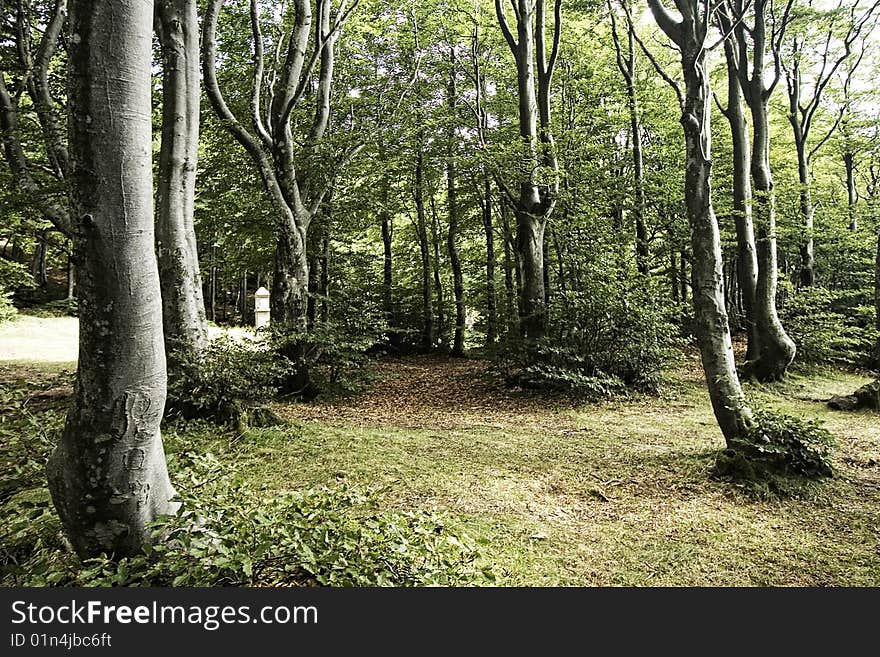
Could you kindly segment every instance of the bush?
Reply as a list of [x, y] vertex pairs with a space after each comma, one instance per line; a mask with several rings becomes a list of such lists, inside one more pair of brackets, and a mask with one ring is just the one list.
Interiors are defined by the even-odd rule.
[[731, 444], [729, 449], [723, 450], [718, 457], [712, 474], [718, 478], [747, 483], [757, 490], [767, 487], [771, 492], [784, 493], [792, 480], [812, 480], [833, 477], [834, 470], [831, 458], [835, 445], [834, 437], [815, 420], [806, 420], [767, 410], [757, 410], [754, 416], [755, 424], [745, 437]]
[[247, 424], [247, 413], [278, 393], [274, 382], [285, 373], [285, 364], [258, 342], [237, 340], [225, 335], [213, 339], [205, 350], [196, 357], [183, 350], [172, 349], [170, 361], [174, 364], [169, 369], [166, 417], [205, 418], [221, 423], [233, 424], [240, 428]]
[[6, 562], [7, 580], [19, 585], [134, 586], [288, 586], [292, 585], [381, 586], [461, 585], [492, 583], [493, 576], [470, 537], [450, 531], [443, 516], [421, 512], [405, 513], [382, 511], [375, 493], [347, 486], [281, 493], [246, 485], [233, 467], [206, 454], [186, 453], [182, 469], [173, 477], [181, 490], [179, 514], [162, 518], [153, 523], [154, 543], [141, 555], [115, 560], [105, 556], [82, 563], [60, 547], [56, 538], [58, 521], [46, 498], [17, 505], [15, 516], [4, 518], [14, 542], [31, 545], [23, 560], [11, 567]]
[[0, 324], [10, 321], [17, 315], [17, 310], [13, 304], [11, 298], [11, 293], [4, 293], [0, 292]]
[[866, 303], [868, 295], [850, 291], [835, 291], [820, 287], [811, 287], [789, 292], [788, 300], [781, 313], [781, 319], [786, 330], [797, 346], [796, 363], [807, 365], [833, 364], [854, 365], [871, 365], [878, 337], [874, 322], [874, 308]]
[[367, 351], [383, 339], [384, 327], [373, 324], [363, 325], [357, 323], [348, 325], [322, 323], [315, 326], [307, 332], [291, 325], [271, 324], [267, 333], [267, 347], [272, 352], [281, 355], [285, 361], [283, 378], [276, 383], [286, 394], [312, 398], [318, 395], [351, 392], [359, 388], [367, 378], [367, 366], [369, 362]]
[[662, 370], [677, 356], [678, 332], [672, 323], [669, 305], [658, 303], [653, 293], [638, 281], [632, 283], [612, 280], [593, 284], [589, 290], [556, 294], [550, 308], [548, 336], [534, 344], [524, 344], [518, 339], [510, 340], [499, 353], [498, 366], [509, 380], [524, 386], [568, 390], [592, 396], [604, 396], [630, 388], [646, 391], [656, 391], [660, 383]]
[[0, 258], [0, 324], [12, 320], [17, 314], [17, 310], [12, 301], [12, 296], [17, 290], [30, 288], [34, 287], [34, 281], [26, 266], [20, 263]]

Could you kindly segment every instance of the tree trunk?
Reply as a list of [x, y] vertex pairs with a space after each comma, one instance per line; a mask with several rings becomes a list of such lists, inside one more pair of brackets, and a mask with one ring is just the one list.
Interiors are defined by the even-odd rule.
[[688, 218], [691, 230], [693, 305], [695, 313], [695, 327], [708, 389], [716, 419], [729, 447], [745, 434], [753, 423], [751, 411], [747, 405], [737, 375], [723, 294], [722, 256], [719, 230], [711, 200], [711, 136], [709, 102], [709, 82], [705, 72], [706, 56], [705, 42], [709, 16], [701, 15], [701, 3], [695, 0], [679, 5], [692, 13], [681, 22], [674, 22], [658, 0], [648, 0], [651, 10], [661, 27], [680, 47], [682, 69], [685, 85], [681, 122], [684, 131], [686, 150], [685, 195]]
[[449, 221], [447, 239], [447, 243], [453, 277], [453, 289], [456, 311], [456, 320], [452, 350], [452, 356], [464, 356], [465, 310], [463, 276], [459, 250], [456, 242], [458, 230], [458, 214], [455, 147], [456, 143], [455, 122], [457, 100], [456, 77], [456, 62], [454, 49], [450, 49], [450, 75], [447, 90], [447, 105], [449, 113], [449, 129], [447, 137], [447, 196]]
[[509, 207], [502, 197], [500, 204], [501, 206], [502, 227], [504, 235], [504, 263], [507, 323], [509, 333], [515, 333], [517, 329], [517, 321], [519, 313], [517, 303], [519, 297], [518, 286], [514, 281], [515, 271], [518, 271], [513, 256], [513, 238], [509, 218]]
[[[796, 347], [784, 330], [778, 316], [776, 306], [777, 282], [777, 267], [775, 194], [769, 162], [769, 120], [766, 101], [760, 98], [751, 104], [753, 122], [752, 177], [754, 188], [754, 216], [758, 265], [754, 314], [757, 354], [755, 359], [746, 363], [743, 372], [762, 381], [782, 380], [795, 355]], [[758, 89], [763, 89], [763, 82], [759, 82]]]
[[799, 196], [799, 207], [803, 225], [804, 233], [800, 247], [801, 262], [800, 283], [802, 287], [810, 287], [814, 285], [816, 280], [815, 269], [814, 244], [813, 234], [814, 226], [814, 208], [812, 202], [809, 178], [809, 162], [806, 152], [806, 146], [802, 139], [795, 139], [798, 164]]
[[491, 182], [487, 176], [484, 180], [484, 187], [482, 211], [483, 224], [486, 241], [486, 287], [487, 312], [486, 327], [486, 346], [491, 347], [497, 340], [497, 304], [495, 282], [495, 273], [496, 261], [494, 241], [494, 231], [492, 217], [492, 203]]
[[75, 267], [72, 256], [68, 255], [67, 264], [66, 299], [69, 301], [75, 299]]
[[854, 231], [858, 231], [858, 220], [856, 212], [856, 205], [858, 198], [854, 174], [854, 154], [850, 152], [846, 152], [843, 156], [846, 173], [847, 196], [848, 202], [849, 230]]
[[203, 300], [194, 222], [194, 203], [198, 153], [200, 96], [199, 67], [199, 35], [196, 0], [157, 0], [155, 6], [155, 21], [162, 50], [163, 81], [162, 134], [158, 173], [156, 227], [156, 249], [162, 295], [163, 325], [166, 352], [169, 357], [169, 370], [175, 367], [175, 354], [186, 355], [189, 362], [194, 362], [209, 341]]
[[322, 232], [320, 267], [321, 272], [319, 286], [319, 292], [321, 301], [320, 306], [320, 318], [322, 323], [326, 326], [329, 322], [329, 298], [330, 292], [329, 287], [330, 277], [329, 273], [330, 255], [330, 237], [332, 222], [332, 210], [331, 199], [328, 199], [325, 210], [326, 223]]
[[389, 342], [395, 343], [397, 333], [393, 329], [395, 323], [393, 301], [393, 258], [392, 249], [393, 227], [391, 213], [389, 207], [390, 197], [389, 182], [386, 175], [382, 180], [382, 204], [380, 210], [381, 229], [383, 245], [383, 308], [389, 331], [388, 336]]
[[441, 348], [445, 346], [446, 322], [444, 306], [444, 295], [442, 282], [440, 272], [441, 267], [440, 252], [441, 233], [440, 222], [436, 207], [435, 201], [432, 194], [431, 201], [432, 227], [433, 259], [432, 267], [433, 271], [434, 286], [437, 297], [437, 331]]
[[880, 332], [880, 230], [878, 230], [876, 255], [875, 259], [874, 284], [875, 318], [875, 324], [878, 332]]
[[416, 155], [415, 184], [414, 192], [417, 215], [417, 221], [416, 226], [420, 250], [422, 269], [422, 312], [423, 318], [422, 347], [426, 352], [432, 349], [434, 340], [433, 314], [431, 282], [431, 267], [427, 228], [427, 222], [424, 201], [424, 182], [423, 178], [424, 168], [422, 141], [420, 140]]
[[72, 214], [80, 224], [75, 234], [80, 326], [77, 386], [61, 439], [47, 466], [51, 495], [75, 552], [85, 559], [106, 552], [118, 557], [137, 553], [149, 539], [148, 524], [159, 515], [175, 512], [170, 500], [174, 493], [168, 475], [159, 427], [165, 404], [166, 374], [159, 276], [153, 255], [154, 241], [151, 159], [151, 107], [152, 3], [127, 0], [72, 0], [70, 10], [69, 94]]
[[516, 209], [517, 228], [516, 240], [521, 282], [520, 301], [520, 329], [522, 336], [528, 340], [537, 340], [545, 334], [547, 321], [546, 314], [543, 257], [544, 222], [536, 220], [531, 214]]
[[727, 39], [724, 44], [728, 73], [728, 104], [725, 114], [730, 126], [733, 150], [733, 212], [736, 230], [737, 244], [737, 263], [738, 285], [741, 295], [747, 334], [747, 349], [745, 357], [746, 362], [758, 357], [758, 343], [754, 315], [758, 273], [758, 266], [752, 212], [752, 198], [749, 172], [750, 158], [747, 121], [744, 113], [742, 92], [735, 64], [735, 54], [732, 40]]
[[307, 295], [309, 275], [309, 265], [305, 246], [306, 238], [298, 225], [292, 221], [282, 223], [276, 243], [272, 288], [270, 300], [270, 311], [272, 322], [288, 324], [301, 330], [307, 329]]

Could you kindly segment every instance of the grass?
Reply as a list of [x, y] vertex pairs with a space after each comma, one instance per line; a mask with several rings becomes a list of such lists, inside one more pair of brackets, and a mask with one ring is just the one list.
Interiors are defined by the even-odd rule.
[[[414, 375], [392, 364], [364, 396], [277, 409], [293, 418], [290, 425], [233, 435], [202, 424], [171, 423], [164, 432], [169, 459], [186, 450], [210, 451], [222, 461], [236, 462], [252, 481], [278, 491], [342, 481], [376, 486], [388, 508], [442, 510], [452, 513], [495, 565], [502, 585], [753, 586], [879, 586], [880, 574], [880, 415], [865, 413], [845, 414], [828, 410], [822, 400], [868, 381], [858, 374], [834, 370], [792, 375], [782, 384], [748, 386], [748, 394], [757, 403], [792, 414], [821, 419], [838, 439], [837, 477], [804, 490], [798, 498], [757, 500], [737, 486], [709, 478], [716, 453], [723, 445], [703, 387], [686, 365], [672, 374], [660, 397], [640, 396], [585, 405], [553, 403], [543, 408], [533, 400], [516, 413], [517, 399], [499, 399], [498, 407], [506, 410], [489, 415], [463, 412], [464, 422], [439, 419], [421, 407], [411, 409], [387, 399], [384, 412], [357, 412], [367, 398], [374, 407], [386, 381]], [[5, 365], [5, 381], [21, 367]], [[414, 422], [413, 414], [424, 414], [425, 421]]]

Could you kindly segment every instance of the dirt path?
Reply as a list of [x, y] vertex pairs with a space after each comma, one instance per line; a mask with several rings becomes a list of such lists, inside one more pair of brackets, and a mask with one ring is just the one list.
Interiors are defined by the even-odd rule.
[[481, 427], [507, 428], [516, 427], [558, 430], [572, 423], [567, 411], [572, 408], [571, 400], [508, 388], [499, 377], [490, 371], [490, 364], [487, 360], [454, 358], [434, 354], [381, 359], [373, 365], [373, 380], [367, 390], [346, 398], [281, 406], [278, 410], [286, 419], [313, 420], [369, 427], [389, 426], [405, 428], [443, 428], [447, 429]]

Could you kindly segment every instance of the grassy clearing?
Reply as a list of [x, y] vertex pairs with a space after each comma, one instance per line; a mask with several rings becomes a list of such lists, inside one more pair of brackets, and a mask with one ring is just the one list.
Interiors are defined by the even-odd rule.
[[[813, 374], [794, 374], [783, 384], [747, 387], [754, 402], [793, 414], [821, 419], [838, 439], [838, 477], [803, 491], [801, 498], [757, 500], [734, 485], [713, 481], [707, 476], [722, 442], [703, 387], [688, 360], [673, 374], [660, 397], [640, 396], [591, 404], [542, 403], [540, 399], [506, 393], [483, 374], [485, 366], [478, 361], [411, 360], [379, 362], [372, 389], [351, 398], [276, 408], [292, 420], [289, 426], [233, 435], [202, 424], [172, 424], [164, 432], [170, 460], [187, 451], [210, 451], [222, 461], [235, 462], [252, 482], [279, 491], [343, 481], [377, 487], [386, 506], [396, 509], [442, 510], [451, 513], [480, 544], [505, 585], [668, 585], [675, 586], [782, 585], [880, 586], [880, 415], [865, 413], [845, 414], [828, 410], [822, 402], [833, 394], [851, 391], [868, 380], [855, 374], [830, 370]], [[22, 366], [3, 365], [0, 380], [9, 382]], [[64, 408], [48, 404], [39, 412], [60, 414]], [[29, 379], [41, 380], [40, 370], [30, 370]]]

